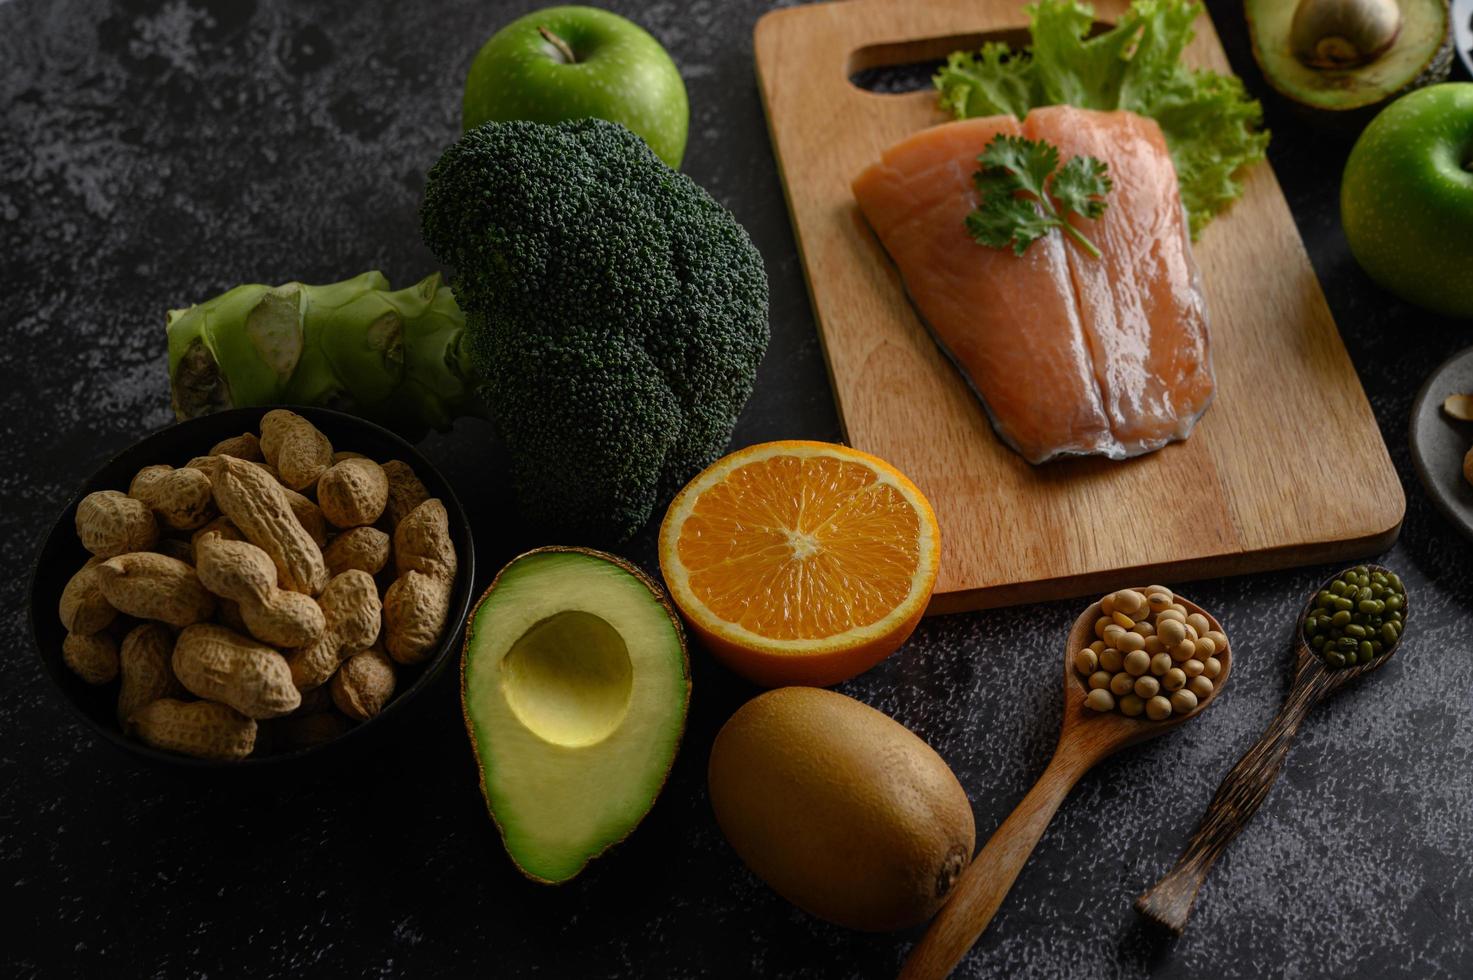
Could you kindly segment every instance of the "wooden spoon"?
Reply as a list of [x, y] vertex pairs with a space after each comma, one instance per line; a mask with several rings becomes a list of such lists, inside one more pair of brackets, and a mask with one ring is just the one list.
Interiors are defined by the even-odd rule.
[[[1366, 665], [1330, 669], [1304, 640], [1304, 622], [1320, 590], [1339, 578], [1343, 571], [1316, 588], [1297, 620], [1295, 631], [1296, 666], [1289, 694], [1267, 729], [1225, 777], [1193, 835], [1174, 867], [1154, 886], [1138, 898], [1134, 906], [1144, 917], [1180, 935], [1184, 930], [1198, 892], [1216, 860], [1250, 820], [1272, 788], [1299, 727], [1310, 711], [1338, 688], [1385, 663], [1400, 645], [1401, 637]], [[1410, 620], [1410, 596], [1404, 598], [1402, 627]], [[1370, 570], [1390, 573], [1383, 566], [1365, 565]]]
[[[956, 883], [951, 896], [907, 958], [899, 976], [913, 980], [945, 977], [969, 950], [988, 925], [1062, 802], [1080, 778], [1095, 764], [1119, 750], [1165, 733], [1204, 711], [1219, 696], [1231, 672], [1232, 648], [1215, 654], [1223, 664], [1214, 689], [1192, 712], [1155, 722], [1142, 715], [1133, 719], [1115, 711], [1100, 714], [1083, 706], [1087, 688], [1072, 663], [1075, 654], [1095, 640], [1094, 625], [1103, 614], [1097, 602], [1079, 616], [1067, 639], [1064, 661], [1064, 702], [1061, 734], [1052, 759], [1035, 785], [988, 841]], [[1202, 608], [1178, 596], [1175, 600], [1192, 613], [1202, 613], [1215, 630], [1223, 630], [1219, 622]]]

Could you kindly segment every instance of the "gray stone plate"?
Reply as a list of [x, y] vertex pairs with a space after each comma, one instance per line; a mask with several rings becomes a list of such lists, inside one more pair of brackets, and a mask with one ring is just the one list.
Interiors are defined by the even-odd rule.
[[1462, 475], [1462, 460], [1473, 443], [1473, 422], [1462, 422], [1451, 418], [1442, 411], [1442, 403], [1449, 394], [1473, 393], [1473, 348], [1468, 348], [1448, 359], [1431, 374], [1418, 393], [1412, 408], [1409, 434], [1412, 459], [1418, 476], [1435, 506], [1463, 534], [1473, 540], [1473, 488]]

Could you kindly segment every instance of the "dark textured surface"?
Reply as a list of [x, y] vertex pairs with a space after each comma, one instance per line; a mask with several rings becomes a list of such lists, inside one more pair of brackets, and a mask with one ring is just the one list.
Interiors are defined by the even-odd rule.
[[[433, 267], [416, 234], [422, 172], [457, 131], [461, 79], [478, 40], [533, 4], [461, 0], [413, 3], [261, 0], [0, 0], [0, 264], [7, 298], [0, 351], [0, 535], [13, 568], [0, 584], [6, 655], [0, 706], [0, 888], [7, 910], [0, 974], [15, 975], [200, 975], [889, 976], [914, 937], [853, 935], [797, 913], [746, 872], [715, 829], [704, 794], [704, 760], [716, 728], [751, 691], [696, 651], [690, 729], [666, 792], [638, 833], [565, 888], [538, 888], [515, 875], [483, 810], [451, 683], [393, 738], [328, 766], [243, 780], [142, 768], [77, 725], [41, 673], [24, 628], [26, 570], [45, 529], [81, 480], [115, 449], [168, 420], [162, 311], [242, 281], [331, 280], [376, 266], [402, 284]], [[1235, 642], [1236, 669], [1220, 704], [1188, 727], [1098, 767], [1067, 801], [961, 976], [1467, 976], [1473, 973], [1473, 742], [1468, 655], [1472, 548], [1440, 519], [1409, 473], [1406, 415], [1421, 378], [1469, 339], [1467, 326], [1436, 320], [1388, 297], [1357, 272], [1339, 229], [1336, 187], [1350, 138], [1316, 134], [1270, 105], [1271, 156], [1409, 492], [1402, 541], [1385, 557], [1415, 592], [1415, 625], [1391, 666], [1309, 718], [1276, 790], [1210, 879], [1186, 937], [1172, 943], [1141, 929], [1129, 905], [1173, 860], [1223, 773], [1270, 719], [1287, 687], [1291, 620], [1325, 568], [1194, 584], [1183, 591], [1221, 616]], [[686, 170], [735, 211], [766, 256], [773, 289], [773, 343], [736, 442], [839, 434], [752, 73], [750, 33], [762, 2], [619, 4], [669, 46], [689, 84], [693, 114]], [[842, 688], [918, 730], [954, 767], [973, 801], [980, 838], [993, 830], [1041, 771], [1057, 734], [1060, 647], [1075, 607], [1071, 602], [928, 620], [895, 658]], [[486, 573], [514, 547], [486, 426], [466, 421], [426, 445], [472, 509]], [[1261, 92], [1235, 4], [1214, 5], [1235, 66]], [[648, 534], [629, 553], [654, 568]]]

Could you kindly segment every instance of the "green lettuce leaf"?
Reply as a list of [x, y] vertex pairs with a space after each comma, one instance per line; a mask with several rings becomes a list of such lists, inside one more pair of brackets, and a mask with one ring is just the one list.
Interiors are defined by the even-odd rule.
[[1018, 52], [1003, 43], [986, 43], [979, 52], [954, 52], [934, 78], [942, 107], [959, 119], [1007, 113], [1021, 119], [1035, 106], [1066, 104], [1097, 110], [1125, 109], [1155, 119], [1162, 129], [1174, 163], [1193, 236], [1243, 192], [1235, 175], [1241, 168], [1264, 159], [1269, 134], [1261, 129], [1262, 107], [1248, 96], [1239, 78], [1183, 66], [1180, 55], [1193, 36], [1191, 25], [1202, 9], [1196, 0], [1136, 0], [1112, 29], [1090, 38], [1094, 17], [1092, 8], [1075, 0], [1041, 0], [1028, 7], [1032, 45]]

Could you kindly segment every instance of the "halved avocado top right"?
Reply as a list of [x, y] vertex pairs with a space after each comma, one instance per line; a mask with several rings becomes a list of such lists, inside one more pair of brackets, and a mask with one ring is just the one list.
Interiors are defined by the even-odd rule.
[[1315, 110], [1346, 111], [1379, 105], [1409, 90], [1446, 79], [1454, 54], [1448, 0], [1246, 0], [1245, 7], [1255, 56], [1267, 80], [1282, 96]]

